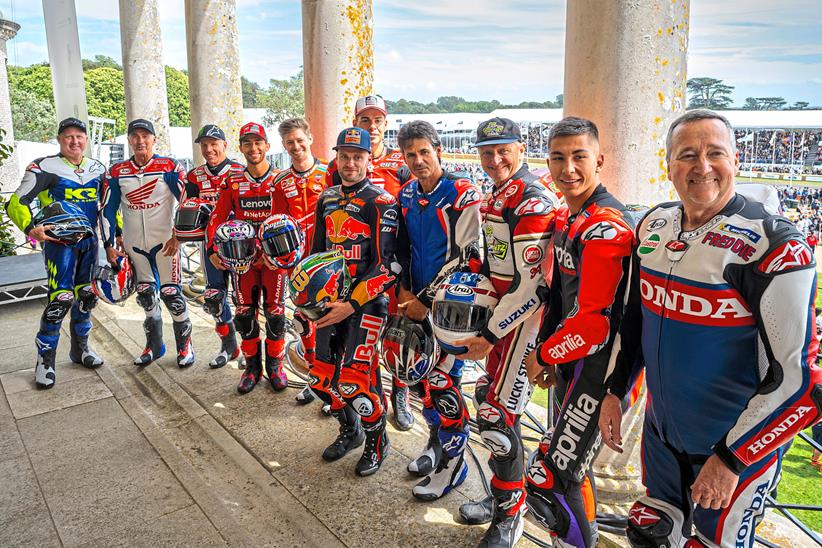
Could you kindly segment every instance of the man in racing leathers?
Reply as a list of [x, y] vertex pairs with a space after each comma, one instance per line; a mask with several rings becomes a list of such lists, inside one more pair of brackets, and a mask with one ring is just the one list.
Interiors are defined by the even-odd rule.
[[316, 217], [323, 220], [324, 229], [315, 231], [312, 254], [337, 249], [344, 255], [352, 282], [350, 294], [346, 298], [328, 304], [328, 313], [317, 321], [317, 357], [309, 375], [312, 389], [330, 408], [340, 424], [339, 437], [322, 453], [326, 461], [337, 460], [366, 441], [363, 453], [354, 470], [360, 476], [373, 475], [380, 467], [389, 447], [385, 429], [386, 421], [383, 405], [372, 378], [378, 337], [388, 312], [386, 292], [395, 282], [399, 267], [395, 262], [396, 238], [399, 214], [395, 198], [368, 182], [367, 173], [371, 147], [368, 133], [359, 128], [348, 128], [341, 132], [337, 141], [337, 163], [342, 184], [328, 188], [319, 198]]
[[540, 323], [542, 304], [538, 289], [545, 286], [542, 265], [547, 253], [557, 202], [556, 197], [529, 172], [524, 160], [525, 147], [518, 126], [509, 119], [494, 118], [480, 124], [477, 131], [477, 147], [483, 169], [494, 182], [494, 189], [485, 199], [482, 229], [486, 250], [481, 272], [490, 278], [501, 300], [480, 335], [453, 343], [468, 347], [468, 351], [457, 358], [478, 360], [487, 357], [487, 376], [478, 380], [475, 391], [478, 424], [483, 441], [492, 453], [491, 497], [477, 503], [466, 503], [460, 509], [461, 518], [470, 523], [492, 522], [480, 543], [484, 547], [513, 546], [522, 532], [525, 505], [523, 448], [520, 436], [519, 416], [526, 408], [531, 392], [525, 368], [525, 358], [533, 350]]
[[[397, 198], [402, 187], [409, 178], [402, 152], [385, 147], [384, 136], [387, 126], [387, 108], [383, 98], [375, 95], [361, 97], [356, 101], [353, 125], [368, 132], [371, 140], [371, 158], [368, 169], [369, 182]], [[413, 427], [414, 417], [408, 406], [408, 387], [401, 381], [392, 376], [391, 404], [393, 409], [393, 423], [398, 430], [406, 431]], [[341, 184], [334, 159], [329, 165], [327, 178], [328, 186]], [[375, 377], [374, 382], [382, 397], [384, 397], [378, 362], [374, 369]], [[397, 298], [392, 292], [389, 296], [389, 313], [397, 313]]]
[[[402, 270], [399, 288], [399, 312], [416, 321], [423, 321], [428, 315], [438, 286], [445, 277], [463, 266], [462, 259], [470, 247], [476, 246], [479, 239], [481, 192], [471, 181], [445, 173], [441, 166], [442, 147], [435, 128], [425, 121], [412, 121], [401, 128], [397, 139], [413, 178], [401, 190], [399, 200], [401, 215], [397, 254]], [[414, 496], [423, 500], [433, 500], [444, 495], [466, 476], [467, 467], [462, 458], [469, 433], [468, 428], [469, 414], [460, 389], [463, 361], [444, 354], [435, 369], [414, 388], [423, 402], [423, 415], [429, 427], [429, 440], [424, 452], [407, 466], [410, 473], [426, 477], [412, 489]]]
[[616, 366], [599, 418], [604, 443], [620, 451], [620, 397], [626, 393], [632, 368], [644, 362], [648, 394], [642, 438], [642, 466], [646, 495], [634, 504], [629, 514], [628, 539], [634, 546], [679, 546], [687, 539], [686, 547], [753, 546], [756, 524], [765, 511], [765, 499], [778, 480], [782, 450], [796, 433], [818, 421], [822, 404], [822, 371], [813, 364], [817, 348], [814, 339], [815, 260], [804, 238], [791, 222], [768, 211], [767, 207], [736, 192], [735, 182], [739, 161], [732, 127], [724, 117], [709, 110], [692, 110], [673, 121], [667, 135], [667, 171], [681, 201], [658, 205], [645, 216], [637, 231], [637, 246], [634, 251], [628, 302], [619, 341], [615, 344]]
[[[273, 391], [281, 391], [287, 388], [288, 380], [283, 368], [285, 325], [284, 290], [285, 272], [279, 269], [272, 269], [267, 266], [258, 250], [258, 255], [248, 271], [240, 274], [233, 272], [233, 284], [236, 310], [234, 324], [242, 339], [241, 348], [246, 360], [246, 367], [237, 388], [238, 393], [245, 394], [251, 391], [261, 379], [263, 367], [258, 313], [261, 306], [266, 319], [265, 370]], [[207, 233], [207, 252], [212, 265], [219, 270], [227, 270], [215, 251], [214, 238], [217, 227], [228, 219], [232, 212], [235, 219], [249, 222], [256, 228], [271, 215], [271, 186], [277, 173], [267, 160], [266, 155], [270, 147], [264, 128], [259, 124], [251, 122], [240, 128], [240, 148], [248, 167], [232, 169], [224, 182], [215, 208], [210, 218]]]
[[172, 233], [175, 204], [180, 198], [184, 187], [185, 173], [181, 164], [175, 160], [154, 154], [153, 150], [156, 139], [153, 123], [143, 119], [136, 119], [128, 124], [128, 142], [135, 155], [129, 159], [112, 166], [106, 180], [102, 203], [103, 215], [102, 230], [108, 261], [113, 264], [124, 253], [115, 246], [116, 216], [119, 209], [123, 222], [123, 246], [134, 267], [137, 281], [137, 301], [145, 311], [144, 327], [147, 338], [146, 348], [134, 361], [135, 365], [145, 366], [162, 356], [165, 351], [162, 335], [162, 322], [159, 300], [163, 301], [172, 317], [177, 351], [177, 365], [182, 368], [192, 366], [195, 358], [191, 340], [192, 327], [181, 285], [181, 271], [178, 244]]
[[[315, 227], [315, 216], [318, 197], [325, 188], [326, 162], [313, 156], [311, 149], [313, 138], [308, 124], [303, 118], [292, 118], [282, 122], [278, 127], [283, 146], [292, 161], [290, 168], [281, 171], [271, 184], [272, 202], [271, 214], [288, 214], [297, 221], [303, 231], [306, 251], [312, 246]], [[315, 359], [315, 341], [316, 333], [314, 323], [305, 319], [300, 315], [295, 315], [294, 319], [303, 343], [303, 355], [307, 367], [311, 366]], [[299, 404], [305, 404], [315, 399], [308, 386], [296, 398]]]
[[538, 521], [557, 535], [564, 545], [582, 548], [593, 548], [597, 540], [595, 492], [589, 468], [600, 446], [600, 436], [597, 423], [599, 404], [604, 396], [610, 351], [621, 317], [633, 236], [633, 222], [626, 210], [601, 184], [599, 173], [605, 159], [599, 149], [598, 129], [588, 120], [569, 116], [552, 126], [549, 136], [549, 167], [553, 182], [563, 194], [566, 204], [557, 211], [553, 240], [554, 262], [548, 313], [542, 324], [537, 348], [527, 360], [529, 379], [545, 389], [557, 383], [556, 399], [560, 403], [553, 428], [543, 438], [527, 474], [528, 506]]
[[[227, 144], [224, 132], [217, 125], [209, 124], [201, 128], [194, 142], [199, 144], [205, 163], [189, 172], [186, 179], [183, 202], [186, 198], [202, 198], [215, 207], [220, 189], [231, 170], [242, 171], [242, 165], [226, 157]], [[242, 357], [237, 344], [232, 312], [227, 300], [228, 291], [227, 286], [228, 277], [226, 272], [219, 270], [208, 260], [205, 245], [201, 246], [201, 260], [206, 282], [203, 306], [204, 310], [215, 318], [215, 330], [221, 341], [221, 350], [209, 363], [209, 368], [222, 368], [227, 362]]]
[[85, 123], [75, 117], [60, 121], [57, 138], [61, 153], [32, 161], [26, 170], [20, 185], [5, 206], [9, 217], [27, 236], [43, 243], [43, 253], [47, 269], [49, 290], [48, 303], [41, 318], [40, 327], [35, 340], [38, 354], [35, 376], [37, 387], [51, 388], [55, 381], [55, 357], [63, 318], [71, 311], [70, 329], [71, 339], [70, 360], [88, 367], [99, 367], [104, 361], [88, 347], [88, 338], [91, 327], [90, 311], [95, 305], [97, 300], [91, 289], [90, 282], [93, 268], [97, 261], [97, 237], [87, 238], [71, 246], [58, 243], [46, 233], [47, 226], [33, 226], [31, 204], [37, 198], [41, 208], [54, 201], [65, 201], [74, 203], [82, 209], [92, 226], [96, 226], [98, 213], [98, 192], [105, 175], [105, 168], [99, 161], [84, 157], [87, 135]]

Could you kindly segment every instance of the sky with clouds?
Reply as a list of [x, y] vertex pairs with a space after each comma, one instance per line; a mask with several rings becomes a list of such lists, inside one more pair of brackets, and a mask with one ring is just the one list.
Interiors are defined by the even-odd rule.
[[[388, 99], [406, 98], [426, 102], [448, 94], [474, 100], [495, 98], [505, 103], [549, 100], [562, 93], [564, 42], [565, 0], [438, 0], [434, 2], [409, 2], [405, 0], [373, 0], [375, 64], [375, 90]], [[803, 100], [822, 107], [822, 0], [764, 0], [726, 1], [692, 0], [689, 55], [689, 77], [706, 76], [718, 78], [735, 87], [734, 104], [741, 105], [748, 96], [782, 96], [790, 102]], [[265, 86], [270, 78], [283, 79], [296, 73], [302, 63], [300, 0], [237, 0], [242, 75]], [[81, 50], [85, 59], [100, 54], [120, 59], [118, 4], [115, 0], [76, 0]], [[25, 66], [48, 59], [41, 2], [36, 0], [0, 0], [2, 13], [22, 25], [18, 36], [8, 44], [9, 63]], [[186, 68], [184, 0], [159, 0], [165, 64]]]

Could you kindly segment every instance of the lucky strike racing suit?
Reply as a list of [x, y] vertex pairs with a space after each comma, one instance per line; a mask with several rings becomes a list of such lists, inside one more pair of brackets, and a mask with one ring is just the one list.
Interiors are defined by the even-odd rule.
[[[206, 284], [203, 307], [205, 311], [213, 316], [215, 320], [215, 329], [223, 344], [223, 350], [227, 350], [227, 354], [230, 358], [236, 347], [236, 340], [234, 332], [232, 312], [227, 300], [228, 294], [228, 272], [219, 270], [208, 260], [205, 242], [203, 242], [200, 253]], [[188, 198], [200, 198], [208, 201], [212, 206], [216, 206], [220, 189], [232, 169], [237, 170], [245, 169], [242, 165], [230, 159], [226, 159], [218, 165], [213, 167], [206, 164], [196, 167], [187, 174], [182, 201]]]
[[163, 353], [162, 336], [162, 322], [157, 292], [171, 315], [179, 360], [191, 351], [191, 324], [181, 286], [181, 270], [179, 252], [167, 257], [161, 253], [164, 244], [171, 238], [176, 204], [180, 198], [184, 187], [185, 173], [180, 163], [173, 159], [154, 155], [145, 166], [137, 166], [133, 157], [111, 167], [102, 198], [102, 232], [105, 248], [114, 245], [118, 209], [122, 216], [123, 245], [134, 267], [137, 283], [137, 302], [145, 309], [146, 317], [144, 324], [148, 342], [144, 355], [156, 360]]
[[399, 213], [395, 198], [366, 180], [350, 186], [338, 185], [326, 189], [319, 197], [315, 219], [323, 219], [324, 226], [315, 232], [312, 253], [337, 249], [343, 253], [352, 281], [351, 290], [347, 300], [354, 308], [354, 313], [339, 323], [317, 330], [317, 356], [309, 378], [310, 387], [324, 402], [331, 405], [332, 413], [340, 422], [341, 430], [358, 428], [357, 414], [361, 417], [366, 433], [366, 450], [386, 447], [384, 408], [378, 392], [372, 381], [378, 337], [388, 312], [386, 292], [396, 282], [399, 266], [395, 261], [396, 241]]
[[[621, 398], [625, 393], [632, 367], [644, 361], [648, 394], [643, 434], [642, 465], [646, 496], [635, 503], [629, 515], [629, 539], [635, 544], [675, 546], [691, 535], [691, 522], [697, 527], [695, 545], [720, 546], [752, 546], [756, 524], [765, 510], [765, 497], [775, 486], [779, 473], [781, 450], [796, 433], [818, 421], [822, 404], [822, 371], [815, 365], [814, 316], [816, 281], [815, 260], [801, 233], [787, 219], [768, 213], [763, 205], [736, 194], [714, 218], [695, 230], [683, 231], [681, 203], [662, 204], [646, 214], [637, 231], [628, 301], [619, 339], [613, 349], [618, 352], [609, 391]], [[688, 491], [708, 457], [715, 455], [740, 477], [729, 507], [718, 510], [694, 508]]]
[[[241, 346], [247, 365], [240, 384], [254, 381], [245, 391], [250, 390], [258, 382], [262, 370], [261, 345], [258, 315], [261, 305], [266, 321], [265, 364], [266, 373], [273, 388], [280, 390], [287, 386], [287, 379], [281, 365], [284, 354], [285, 318], [285, 270], [268, 268], [258, 250], [258, 257], [249, 270], [241, 274], [232, 273], [234, 289], [235, 313], [234, 324], [242, 339]], [[214, 235], [217, 228], [233, 214], [235, 219], [249, 222], [256, 228], [271, 215], [272, 206], [271, 186], [277, 174], [272, 167], [261, 177], [255, 178], [242, 165], [231, 169], [221, 188], [216, 206], [210, 218], [207, 233], [207, 252], [209, 256], [215, 254]]]
[[553, 238], [554, 264], [548, 311], [540, 331], [537, 359], [541, 365], [557, 365], [556, 399], [560, 402], [553, 430], [544, 435], [527, 475], [528, 504], [540, 522], [556, 534], [566, 545], [581, 548], [592, 548], [596, 542], [596, 502], [589, 468], [600, 446], [601, 439], [598, 427], [599, 407], [605, 394], [611, 348], [621, 320], [633, 241], [633, 220], [623, 205], [600, 184], [575, 215], [565, 205], [557, 211]]
[[[272, 201], [271, 214], [287, 214], [294, 218], [303, 230], [306, 251], [312, 246], [316, 222], [315, 217], [318, 198], [325, 188], [325, 179], [328, 166], [323, 160], [315, 159], [314, 165], [308, 170], [304, 172], [298, 172], [292, 167], [280, 172], [271, 185]], [[316, 332], [314, 323], [306, 320], [301, 315], [295, 315], [294, 319], [299, 329], [307, 364], [312, 364], [315, 359], [315, 345]], [[308, 255], [307, 251], [304, 256]]]
[[[480, 209], [482, 194], [470, 180], [445, 173], [430, 193], [425, 193], [417, 179], [410, 180], [400, 192], [399, 205], [402, 213], [398, 238], [397, 255], [402, 271], [400, 281], [403, 287], [416, 295], [420, 302], [430, 309], [440, 282], [451, 273], [464, 266], [463, 257], [470, 246], [476, 246], [480, 236]], [[460, 389], [463, 361], [444, 353], [435, 369], [413, 388], [423, 402], [423, 415], [430, 429], [428, 449], [434, 450], [432, 465], [436, 468], [447, 468], [451, 459], [458, 459], [456, 468], [451, 467], [453, 473], [459, 473], [462, 466], [462, 455], [469, 436], [468, 426], [469, 414]]]
[[491, 449], [493, 475], [491, 481], [495, 515], [516, 516], [525, 501], [523, 451], [520, 435], [519, 417], [526, 407], [531, 395], [531, 390], [525, 367], [526, 356], [534, 349], [542, 313], [540, 287], [544, 288], [543, 263], [549, 250], [549, 242], [558, 200], [524, 165], [506, 182], [495, 188], [484, 198], [482, 231], [485, 245], [485, 258], [481, 272], [490, 278], [500, 298], [499, 302], [481, 335], [494, 345], [486, 363], [487, 376], [478, 379], [475, 392], [479, 430], [484, 443]]
[[[83, 353], [88, 351], [87, 342], [91, 327], [90, 312], [97, 300], [91, 289], [90, 282], [93, 268], [97, 261], [98, 246], [96, 237], [91, 237], [71, 246], [49, 241], [43, 242], [43, 254], [48, 275], [49, 296], [35, 341], [38, 349], [38, 359], [51, 365], [52, 384], [54, 360], [62, 321], [70, 309], [71, 357], [73, 362], [100, 366], [101, 360], [83, 360]], [[99, 161], [84, 157], [80, 165], [73, 165], [60, 154], [37, 159], [28, 166], [19, 187], [10, 198], [6, 206], [7, 213], [16, 226], [27, 234], [33, 228], [31, 204], [35, 199], [39, 199], [41, 208], [54, 201], [67, 201], [78, 205], [88, 218], [92, 226], [96, 226], [98, 215], [98, 193], [106, 172], [105, 167]]]

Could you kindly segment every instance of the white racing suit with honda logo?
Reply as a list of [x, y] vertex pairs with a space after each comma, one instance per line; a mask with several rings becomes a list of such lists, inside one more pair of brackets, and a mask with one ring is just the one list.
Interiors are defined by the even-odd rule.
[[112, 166], [105, 184], [102, 201], [101, 231], [106, 247], [115, 244], [116, 212], [120, 210], [122, 217], [123, 245], [135, 269], [137, 285], [137, 300], [146, 312], [145, 328], [149, 342], [147, 349], [153, 350], [153, 360], [161, 356], [162, 325], [158, 300], [163, 300], [173, 319], [178, 353], [190, 351], [191, 328], [185, 299], [182, 294], [179, 251], [167, 257], [161, 251], [165, 243], [171, 238], [175, 208], [184, 187], [185, 173], [181, 165], [174, 159], [154, 155], [145, 166], [138, 166], [130, 159]]
[[532, 393], [525, 367], [525, 360], [534, 347], [541, 319], [542, 304], [539, 288], [545, 286], [543, 266], [549, 251], [549, 241], [558, 200], [529, 170], [525, 163], [508, 181], [496, 188], [484, 198], [482, 231], [485, 247], [485, 257], [481, 272], [491, 279], [500, 300], [486, 326], [479, 334], [494, 345], [486, 361], [487, 376], [478, 380], [475, 391], [478, 426], [484, 443], [492, 452], [492, 471], [491, 488], [495, 502], [495, 515], [516, 516], [525, 501], [523, 451], [520, 435], [519, 417], [526, 407]]
[[[736, 194], [723, 210], [703, 226], [689, 232], [682, 229], [682, 209], [679, 203], [662, 204], [648, 213], [638, 228], [627, 307], [619, 341], [610, 391], [621, 398], [626, 392], [631, 369], [644, 362], [649, 393], [642, 442], [643, 481], [648, 493], [634, 505], [629, 516], [629, 538], [634, 544], [675, 546], [691, 536], [690, 546], [753, 546], [755, 527], [765, 510], [765, 498], [778, 480], [781, 454], [796, 433], [818, 421], [822, 402], [822, 371], [813, 364], [816, 353], [814, 312], [816, 287], [815, 260], [804, 238], [787, 219], [768, 213], [763, 205]], [[693, 506], [689, 490], [707, 459], [714, 455], [740, 477], [729, 507], [717, 511]]]

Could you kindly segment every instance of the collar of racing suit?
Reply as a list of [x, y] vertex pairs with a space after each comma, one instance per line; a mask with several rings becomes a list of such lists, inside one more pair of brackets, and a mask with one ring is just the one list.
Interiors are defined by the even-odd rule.
[[212, 176], [216, 176], [220, 174], [227, 164], [228, 165], [231, 161], [226, 157], [221, 163], [215, 166], [211, 166], [206, 163], [206, 167]]
[[500, 193], [504, 189], [513, 181], [522, 179], [530, 170], [527, 162], [523, 162], [520, 168], [504, 183], [498, 187], [493, 190], [493, 194], [496, 195]]
[[592, 194], [583, 204], [580, 209], [578, 213], [569, 216], [568, 224], [570, 225], [577, 216], [581, 213], [587, 210], [590, 205], [597, 202], [602, 196], [608, 192], [602, 183], [599, 183]]
[[342, 191], [346, 194], [352, 193], [352, 194], [357, 192], [370, 182], [367, 177], [361, 181], [353, 185], [349, 185], [341, 184]]

